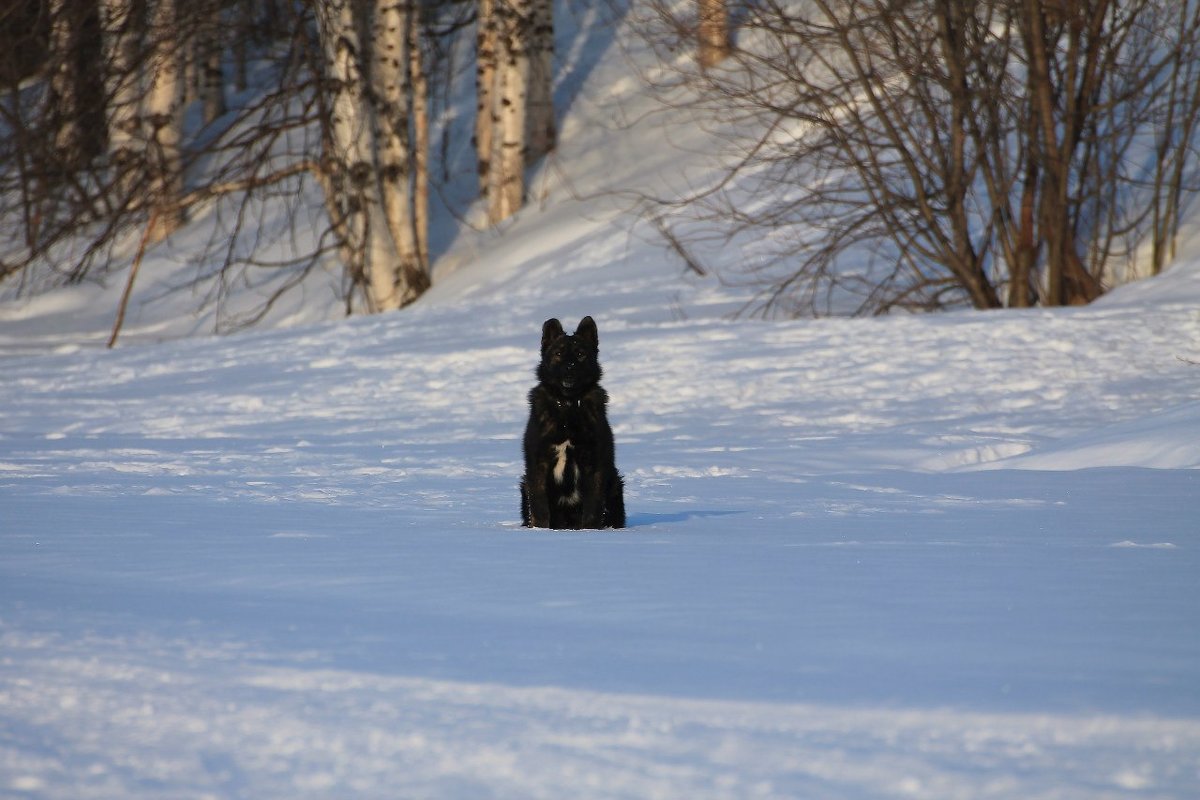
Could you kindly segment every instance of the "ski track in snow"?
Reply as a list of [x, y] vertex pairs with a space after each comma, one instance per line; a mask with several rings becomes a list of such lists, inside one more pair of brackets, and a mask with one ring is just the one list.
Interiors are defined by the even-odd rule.
[[[704, 145], [698, 125], [662, 132], [623, 56], [598, 58], [611, 39], [595, 13], [575, 19], [586, 38], [563, 40], [572, 99], [556, 161], [532, 182], [550, 195], [499, 232], [462, 232], [439, 262], [433, 290], [403, 314], [320, 323], [331, 313], [285, 305], [272, 323], [309, 325], [219, 338], [146, 343], [204, 328], [179, 295], [132, 307], [122, 349], [101, 351], [120, 279], [0, 311], [0, 641], [0, 797], [5, 798], [887, 798], [1197, 798], [1200, 790], [1200, 376], [1200, 258], [1082, 309], [765, 322], [727, 317], [747, 299], [742, 289], [689, 278], [603, 188], [676, 185]], [[558, 315], [570, 330], [584, 313], [596, 316], [631, 526], [626, 531], [550, 532], [519, 527], [520, 444], [542, 320]], [[169, 255], [148, 253], [145, 281], [171, 280]]]

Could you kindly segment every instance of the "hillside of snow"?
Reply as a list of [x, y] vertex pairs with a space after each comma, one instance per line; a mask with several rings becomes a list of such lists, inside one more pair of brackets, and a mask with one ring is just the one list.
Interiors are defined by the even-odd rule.
[[[619, 190], [671, 185], [707, 168], [700, 130], [653, 110], [623, 50], [586, 13], [562, 31], [562, 146], [532, 178], [537, 200], [501, 231], [460, 230], [447, 241], [431, 292], [403, 313], [340, 320], [329, 287], [315, 283], [260, 330], [217, 338], [186, 292], [165, 294], [189, 231], [151, 253], [120, 348], [104, 351], [121, 279], [0, 306], [0, 798], [452, 798], [1196, 798], [1200, 791], [1200, 247], [1160, 277], [1119, 289], [1089, 308], [792, 321], [733, 318], [746, 291], [686, 273]], [[553, 532], [520, 528], [517, 490], [523, 429], [542, 320], [555, 315], [571, 330], [585, 313], [596, 317], [630, 525], [625, 531]]]

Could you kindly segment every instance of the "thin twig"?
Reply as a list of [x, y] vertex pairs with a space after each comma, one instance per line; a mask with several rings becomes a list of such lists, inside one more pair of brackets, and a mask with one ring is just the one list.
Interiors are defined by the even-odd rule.
[[125, 318], [127, 307], [138, 272], [149, 240], [152, 232], [156, 226], [159, 213], [159, 209], [152, 209], [150, 214], [134, 260], [130, 270], [129, 276], [120, 301], [116, 318], [113, 329], [107, 344], [108, 349], [114, 348]]
[[663, 220], [662, 216], [655, 215], [652, 221], [659, 233], [683, 261], [687, 267], [701, 277], [707, 277], [708, 271], [694, 259], [683, 243]]

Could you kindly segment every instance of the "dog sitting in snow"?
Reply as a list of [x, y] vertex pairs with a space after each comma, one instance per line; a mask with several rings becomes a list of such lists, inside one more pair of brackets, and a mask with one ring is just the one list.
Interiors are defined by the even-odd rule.
[[538, 383], [529, 393], [530, 415], [523, 440], [525, 470], [521, 485], [522, 518], [524, 526], [555, 529], [622, 528], [625, 524], [622, 478], [616, 467], [614, 439], [606, 414], [607, 394], [599, 384], [601, 373], [598, 357], [598, 329], [592, 317], [584, 316], [573, 335], [567, 335], [558, 319], [547, 320], [542, 328], [541, 360], [537, 368]]

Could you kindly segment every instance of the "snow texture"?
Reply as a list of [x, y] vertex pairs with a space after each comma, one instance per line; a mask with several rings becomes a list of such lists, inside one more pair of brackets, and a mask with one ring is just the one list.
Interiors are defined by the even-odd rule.
[[[0, 309], [0, 797], [85, 798], [1188, 798], [1200, 796], [1200, 404], [1200, 262], [1188, 254], [1167, 273], [1081, 309], [763, 322], [728, 317], [746, 297], [711, 279], [690, 278], [604, 188], [669, 181], [687, 167], [675, 146], [700, 133], [651, 114], [621, 50], [580, 22], [578, 39], [559, 43], [574, 83], [556, 161], [534, 177], [547, 193], [501, 232], [460, 231], [425, 299], [400, 314], [327, 322], [333, 307], [273, 318], [277, 327], [223, 338], [180, 337], [200, 325], [178, 293], [133, 312], [125, 347], [101, 350], [119, 286], [83, 288]], [[557, 315], [571, 328], [584, 313], [596, 317], [631, 527], [618, 531], [553, 532], [519, 527], [520, 439], [543, 319]], [[170, 272], [169, 243], [147, 257], [146, 274]]]

